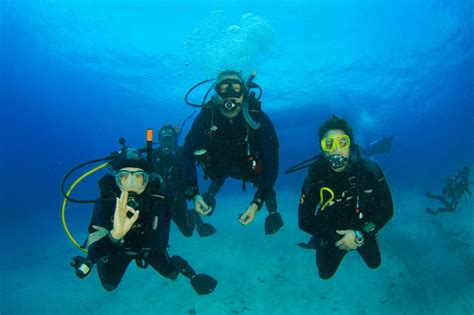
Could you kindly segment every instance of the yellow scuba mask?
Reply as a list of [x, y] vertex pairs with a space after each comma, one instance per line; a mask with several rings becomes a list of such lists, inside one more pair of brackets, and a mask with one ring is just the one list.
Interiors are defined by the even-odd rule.
[[321, 147], [323, 151], [328, 152], [333, 152], [336, 148], [336, 147], [341, 150], [343, 150], [349, 148], [350, 144], [350, 140], [349, 136], [344, 134], [345, 135], [334, 135], [326, 137], [321, 140]]

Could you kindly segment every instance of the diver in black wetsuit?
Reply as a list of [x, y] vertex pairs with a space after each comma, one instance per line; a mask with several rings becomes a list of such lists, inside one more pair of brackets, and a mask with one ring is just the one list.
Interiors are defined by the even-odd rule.
[[169, 257], [167, 250], [170, 226], [170, 216], [168, 202], [161, 192], [159, 181], [150, 176], [150, 165], [140, 155], [137, 149], [127, 148], [112, 165], [113, 175], [107, 174], [99, 182], [101, 198], [95, 202], [93, 214], [89, 227], [89, 235], [87, 243], [88, 251], [87, 258], [78, 256], [73, 258], [71, 265], [75, 268], [78, 277], [83, 278], [89, 274], [93, 265], [97, 264], [99, 278], [105, 290], [111, 291], [117, 288], [130, 262], [134, 259], [138, 267], [145, 268], [150, 265], [163, 276], [174, 280], [180, 272], [191, 280], [191, 284], [198, 294], [207, 294], [212, 293], [218, 282], [206, 274], [196, 274], [192, 267], [182, 258], [178, 256]]
[[[213, 88], [217, 94], [206, 104], [202, 108], [185, 140], [183, 165], [186, 184], [185, 194], [188, 199], [193, 199], [196, 211], [203, 215], [210, 215], [215, 207], [215, 196], [228, 177], [243, 180], [243, 190], [245, 190], [245, 182], [251, 182], [256, 186], [257, 190], [251, 203], [239, 219], [240, 223], [247, 225], [253, 221], [257, 211], [265, 204], [269, 213], [265, 221], [265, 234], [274, 234], [284, 225], [281, 216], [277, 211], [276, 195], [273, 188], [278, 175], [279, 157], [278, 153], [279, 145], [276, 133], [270, 119], [260, 108], [261, 104], [253, 92], [249, 93], [250, 80], [245, 84], [240, 72], [230, 70], [220, 73]], [[196, 169], [196, 161], [201, 166], [206, 177], [212, 180], [208, 192], [201, 197], [199, 193]]]
[[204, 223], [200, 215], [193, 209], [188, 211], [186, 199], [183, 192], [185, 188], [185, 184], [182, 173], [183, 148], [177, 145], [178, 137], [178, 133], [174, 127], [170, 125], [165, 125], [158, 131], [160, 146], [154, 150], [153, 159], [153, 171], [162, 177], [162, 188], [169, 198], [171, 210], [171, 218], [184, 236], [188, 237], [192, 236], [195, 226], [200, 237], [210, 236], [216, 232], [215, 228], [208, 223]]
[[469, 179], [470, 173], [470, 167], [466, 166], [464, 168], [445, 180], [447, 181], [442, 190], [442, 195], [434, 195], [428, 192], [426, 195], [429, 199], [437, 200], [443, 203], [444, 207], [439, 207], [435, 210], [428, 208], [426, 210], [427, 213], [431, 215], [436, 215], [442, 212], [455, 212], [459, 203], [461, 200], [463, 195], [467, 194], [471, 197], [471, 192], [468, 186], [472, 183]]
[[376, 236], [378, 232], [393, 216], [393, 206], [391, 194], [387, 183], [379, 166], [373, 162], [361, 159], [354, 141], [350, 124], [334, 115], [320, 127], [319, 132], [322, 152], [309, 170], [303, 186], [299, 207], [299, 228], [313, 236], [309, 244], [302, 244], [306, 248], [316, 248], [316, 262], [321, 278], [328, 279], [333, 276], [346, 253], [351, 250], [356, 250], [370, 268], [377, 268], [381, 262], [381, 255]]

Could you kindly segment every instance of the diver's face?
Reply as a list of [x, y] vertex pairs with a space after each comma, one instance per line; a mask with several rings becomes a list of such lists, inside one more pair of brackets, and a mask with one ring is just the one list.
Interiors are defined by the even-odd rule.
[[340, 172], [344, 171], [347, 167], [349, 163], [350, 151], [350, 141], [348, 136], [343, 130], [335, 129], [327, 132], [321, 141], [321, 149], [324, 155], [328, 160], [333, 159], [339, 156], [345, 159], [343, 163], [336, 166], [331, 165], [331, 169], [336, 172]]
[[235, 117], [241, 112], [241, 108], [243, 101], [244, 97], [243, 92], [244, 86], [239, 77], [235, 75], [231, 75], [220, 78], [218, 83], [216, 83], [217, 102], [220, 106], [220, 111], [222, 115], [230, 119]]
[[149, 175], [144, 170], [140, 168], [130, 167], [126, 167], [121, 169], [116, 174], [116, 182], [119, 187], [121, 191], [136, 192], [134, 193], [140, 194], [144, 191], [148, 183]]
[[160, 147], [164, 149], [173, 151], [175, 149], [176, 145], [176, 137], [173, 135], [167, 135], [159, 137]]

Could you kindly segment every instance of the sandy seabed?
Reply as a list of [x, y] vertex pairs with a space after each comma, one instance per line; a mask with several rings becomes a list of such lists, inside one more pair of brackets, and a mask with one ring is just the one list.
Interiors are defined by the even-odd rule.
[[244, 227], [237, 222], [237, 214], [248, 204], [249, 196], [220, 196], [216, 213], [204, 220], [216, 226], [217, 233], [210, 237], [201, 238], [196, 234], [191, 238], [184, 238], [173, 224], [169, 252], [186, 258], [198, 273], [207, 273], [219, 281], [216, 291], [206, 296], [197, 296], [186, 278], [180, 276], [175, 282], [163, 278], [151, 268], [143, 270], [131, 263], [118, 289], [113, 292], [102, 290], [95, 268], [92, 275], [83, 280], [78, 280], [69, 264], [70, 258], [80, 254], [65, 236], [47, 242], [35, 241], [38, 247], [28, 250], [24, 248], [8, 255], [1, 263], [0, 314], [180, 314], [184, 315], [221, 314], [428, 314], [474, 314], [474, 208], [472, 198], [462, 202], [456, 213], [445, 213], [435, 217], [427, 215], [424, 210], [430, 203], [419, 194], [394, 191], [395, 216], [379, 234], [382, 251], [382, 265], [376, 270], [369, 269], [355, 252], [349, 253], [342, 262], [335, 276], [329, 280], [322, 280], [317, 275], [314, 250], [304, 250], [295, 245], [299, 242], [308, 241], [309, 235], [299, 230], [297, 224], [297, 211], [298, 193], [279, 192], [279, 208], [286, 224], [276, 235], [264, 236], [263, 226], [266, 210], [262, 210], [251, 225]]

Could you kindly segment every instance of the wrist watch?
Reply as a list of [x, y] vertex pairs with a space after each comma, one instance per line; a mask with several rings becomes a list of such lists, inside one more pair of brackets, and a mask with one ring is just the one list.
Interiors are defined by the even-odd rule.
[[363, 235], [360, 231], [356, 230], [354, 231], [355, 233], [355, 243], [358, 245], [362, 245], [364, 243], [364, 239]]

